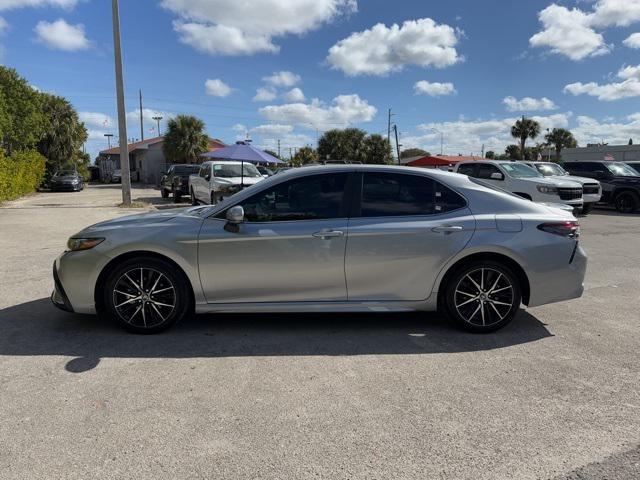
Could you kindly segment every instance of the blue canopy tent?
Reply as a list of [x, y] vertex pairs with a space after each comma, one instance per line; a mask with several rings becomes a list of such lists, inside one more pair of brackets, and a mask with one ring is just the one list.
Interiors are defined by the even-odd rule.
[[232, 145], [203, 154], [202, 156], [206, 158], [211, 158], [224, 160], [241, 161], [241, 185], [244, 186], [243, 180], [244, 174], [244, 167], [243, 163], [247, 162], [255, 164], [263, 163], [270, 164], [282, 164], [284, 162], [269, 154], [252, 146], [246, 142], [242, 141], [238, 141], [235, 145]]

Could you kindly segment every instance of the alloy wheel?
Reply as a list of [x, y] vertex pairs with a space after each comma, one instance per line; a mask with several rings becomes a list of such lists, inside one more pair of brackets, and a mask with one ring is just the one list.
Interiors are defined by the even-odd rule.
[[135, 327], [151, 328], [165, 323], [172, 313], [176, 305], [176, 290], [170, 279], [162, 273], [152, 268], [134, 268], [122, 274], [116, 282], [112, 292], [114, 309], [117, 313], [126, 323]]
[[476, 326], [487, 327], [498, 323], [505, 319], [513, 307], [515, 295], [513, 286], [510, 279], [504, 274], [496, 269], [485, 267], [480, 267], [466, 273], [459, 281], [456, 286], [454, 296], [454, 304], [458, 313], [468, 324]]

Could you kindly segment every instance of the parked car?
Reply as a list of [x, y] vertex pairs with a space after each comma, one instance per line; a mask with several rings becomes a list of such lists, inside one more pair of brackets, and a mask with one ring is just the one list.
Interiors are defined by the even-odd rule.
[[192, 205], [197, 205], [201, 203], [214, 205], [244, 188], [252, 185], [264, 179], [262, 175], [253, 164], [247, 162], [231, 161], [208, 161], [201, 164], [198, 174], [192, 174], [189, 178], [189, 189]]
[[183, 164], [176, 164], [170, 166], [166, 173], [164, 173], [160, 181], [160, 189], [162, 198], [168, 198], [170, 194], [173, 195], [174, 202], [179, 202], [183, 194], [184, 195], [189, 195], [189, 176], [192, 174], [198, 174], [201, 165]]
[[546, 178], [534, 168], [519, 162], [492, 160], [485, 160], [481, 161], [473, 161], [461, 162], [455, 165], [454, 172], [478, 178], [531, 201], [543, 203], [561, 203], [569, 205], [575, 209], [579, 210], [583, 209], [583, 189], [579, 183], [562, 179]]
[[121, 169], [114, 169], [111, 173], [109, 177], [109, 183], [121, 183], [122, 179], [121, 178]]
[[578, 297], [582, 294], [587, 257], [579, 243], [579, 224], [570, 212], [537, 204], [472, 178], [442, 171], [408, 167], [361, 165], [296, 168], [258, 183], [218, 204], [122, 217], [88, 227], [69, 239], [67, 251], [56, 259], [53, 270], [55, 288], [51, 298], [58, 307], [80, 313], [105, 312], [130, 331], [148, 333], [164, 330], [191, 312], [315, 312], [440, 310], [465, 329], [484, 333], [503, 327], [513, 319], [521, 305], [536, 306]]
[[594, 205], [600, 201], [602, 194], [602, 188], [599, 182], [591, 178], [574, 176], [569, 174], [563, 167], [556, 163], [552, 162], [523, 162], [534, 168], [545, 177], [563, 180], [568, 180], [576, 182], [582, 185], [583, 191], [583, 202], [582, 213], [586, 215], [590, 212]]
[[564, 164], [565, 169], [573, 175], [577, 175], [596, 179], [602, 184], [602, 201], [615, 207], [619, 212], [626, 213], [631, 213], [640, 209], [640, 176], [636, 170], [624, 163], [608, 161], [571, 161]]
[[263, 177], [267, 178], [275, 174], [274, 173], [271, 169], [270, 169], [266, 167], [262, 166], [256, 166], [257, 170], [261, 173]]
[[78, 172], [74, 170], [62, 170], [55, 173], [51, 178], [49, 183], [51, 191], [82, 191], [84, 187], [84, 182], [82, 176], [78, 174]]

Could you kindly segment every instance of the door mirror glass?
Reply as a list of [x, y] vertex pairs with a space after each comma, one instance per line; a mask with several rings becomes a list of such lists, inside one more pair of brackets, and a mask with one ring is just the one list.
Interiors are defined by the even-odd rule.
[[500, 180], [500, 181], [504, 180], [504, 175], [501, 173], [497, 172], [490, 174], [490, 178], [494, 180]]

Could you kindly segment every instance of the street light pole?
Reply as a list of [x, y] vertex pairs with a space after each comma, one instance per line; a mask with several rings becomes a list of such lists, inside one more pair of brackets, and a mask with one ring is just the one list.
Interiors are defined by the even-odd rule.
[[111, 137], [113, 137], [113, 134], [107, 133], [103, 135], [108, 138], [108, 149], [111, 149]]
[[157, 122], [157, 130], [158, 136], [161, 136], [160, 127], [160, 121], [164, 118], [161, 116], [155, 116], [151, 118]]
[[126, 119], [124, 92], [120, 31], [119, 10], [118, 0], [112, 0], [112, 16], [114, 47], [115, 76], [116, 80], [117, 105], [119, 133], [120, 155], [121, 177], [123, 206], [131, 206], [131, 185], [129, 159], [129, 155], [127, 142]]

